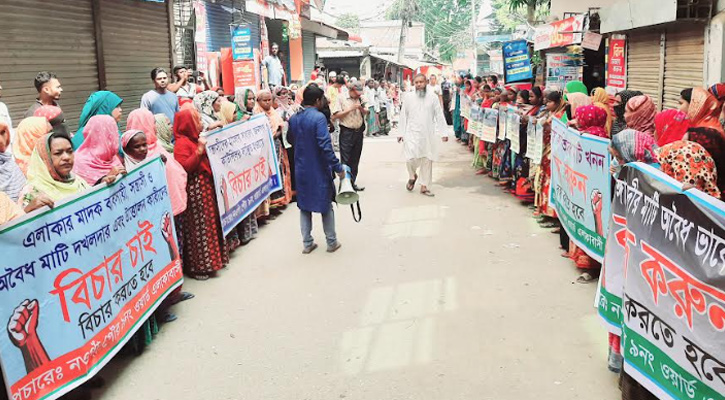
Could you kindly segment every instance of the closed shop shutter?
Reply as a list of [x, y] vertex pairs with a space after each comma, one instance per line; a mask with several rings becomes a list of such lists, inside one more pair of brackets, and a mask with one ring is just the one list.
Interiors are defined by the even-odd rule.
[[304, 80], [306, 81], [310, 79], [311, 74], [313, 70], [316, 59], [316, 41], [315, 34], [311, 32], [306, 31], [302, 31], [302, 41], [303, 58]]
[[57, 74], [64, 90], [60, 102], [70, 130], [74, 130], [77, 125], [81, 109], [90, 94], [98, 89], [98, 78], [93, 20], [90, 0], [65, 0], [61, 2], [41, 0], [3, 0], [1, 8], [3, 20], [0, 26], [0, 83], [3, 88], [1, 100], [9, 107], [13, 124], [17, 126], [27, 109], [36, 100], [37, 92], [33, 84], [34, 79], [39, 71], [50, 71]]
[[228, 6], [219, 3], [206, 2], [207, 24], [207, 41], [208, 51], [218, 52], [223, 47], [227, 48], [231, 46], [231, 35], [230, 26], [233, 21], [232, 9]]
[[140, 107], [141, 96], [154, 87], [149, 74], [154, 67], [162, 67], [171, 73], [170, 37], [166, 4], [137, 0], [101, 0], [101, 20], [103, 36], [103, 51], [105, 62], [107, 89], [116, 93], [124, 100], [123, 106], [125, 116], [132, 110]]
[[662, 79], [660, 72], [660, 49], [661, 33], [649, 31], [640, 33], [632, 33], [628, 35], [627, 72], [627, 89], [640, 91], [651, 97], [657, 106], [661, 108], [661, 100], [660, 90]]
[[667, 29], [666, 34], [664, 83], [664, 108], [677, 108], [680, 93], [683, 89], [703, 86], [704, 45], [704, 25], [693, 24]]

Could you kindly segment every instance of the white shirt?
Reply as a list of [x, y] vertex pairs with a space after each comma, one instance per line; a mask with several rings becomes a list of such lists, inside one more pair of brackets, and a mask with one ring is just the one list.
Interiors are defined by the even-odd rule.
[[374, 107], [375, 111], [377, 112], [380, 110], [379, 107], [376, 90], [370, 88], [366, 86], [363, 93], [367, 107]]
[[407, 161], [418, 158], [425, 158], [435, 161], [437, 157], [437, 149], [440, 138], [448, 136], [448, 129], [438, 95], [431, 90], [427, 90], [425, 96], [421, 97], [415, 92], [406, 93], [402, 95], [402, 105], [400, 113], [399, 133], [403, 137], [404, 153]]

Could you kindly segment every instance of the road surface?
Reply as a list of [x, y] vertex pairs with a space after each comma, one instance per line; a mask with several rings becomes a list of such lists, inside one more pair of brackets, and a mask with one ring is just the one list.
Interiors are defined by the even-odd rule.
[[399, 145], [392, 138], [366, 139], [359, 183], [367, 187], [361, 199], [364, 216], [362, 223], [354, 224], [348, 208], [337, 210], [338, 236], [344, 247], [336, 254], [326, 254], [319, 216], [315, 218], [316, 237], [321, 246], [313, 255], [302, 255], [298, 213], [294, 205], [260, 232], [259, 238], [234, 253], [229, 267], [217, 278], [203, 282], [187, 280], [184, 287], [197, 297], [174, 308], [180, 319], [166, 326], [141, 357], [120, 357], [101, 371], [108, 384], [94, 397], [112, 400], [142, 399], [281, 400], [414, 400], [618, 399], [617, 378], [606, 369], [606, 336], [593, 307], [596, 286], [573, 283], [578, 275], [571, 261], [559, 257], [558, 237], [537, 226], [528, 209], [493, 185], [491, 179], [474, 175], [470, 167], [471, 154], [454, 142], [444, 144], [440, 161], [434, 165], [434, 199], [405, 191], [407, 176]]

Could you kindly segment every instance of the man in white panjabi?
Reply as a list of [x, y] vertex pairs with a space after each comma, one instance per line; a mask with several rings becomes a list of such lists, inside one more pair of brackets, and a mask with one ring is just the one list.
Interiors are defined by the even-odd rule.
[[437, 158], [438, 138], [444, 142], [448, 142], [447, 125], [438, 95], [429, 87], [425, 75], [419, 73], [414, 79], [415, 91], [402, 94], [402, 105], [400, 113], [399, 134], [398, 141], [403, 143], [409, 177], [406, 188], [409, 192], [414, 190], [416, 182], [420, 181], [421, 189], [421, 194], [431, 197], [435, 195], [429, 189], [432, 178], [432, 164]]

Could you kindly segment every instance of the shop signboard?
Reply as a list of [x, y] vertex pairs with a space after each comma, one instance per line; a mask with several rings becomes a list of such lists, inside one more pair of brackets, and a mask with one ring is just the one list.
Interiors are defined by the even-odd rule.
[[626, 89], [627, 76], [626, 55], [626, 37], [623, 35], [613, 35], [609, 40], [609, 45], [607, 57], [606, 82], [607, 89], [611, 94]]
[[230, 26], [232, 41], [232, 47], [233, 59], [234, 61], [245, 60], [249, 60], [254, 58], [251, 29], [248, 25], [244, 24], [236, 25]]
[[537, 51], [551, 48], [567, 46], [573, 44], [578, 44], [582, 42], [582, 33], [584, 29], [584, 15], [578, 15], [566, 19], [537, 27], [534, 36], [534, 50]]
[[518, 41], [505, 42], [502, 48], [504, 62], [505, 76], [505, 82], [508, 83], [524, 81], [532, 79], [532, 71], [527, 41], [523, 40], [516, 40]]

